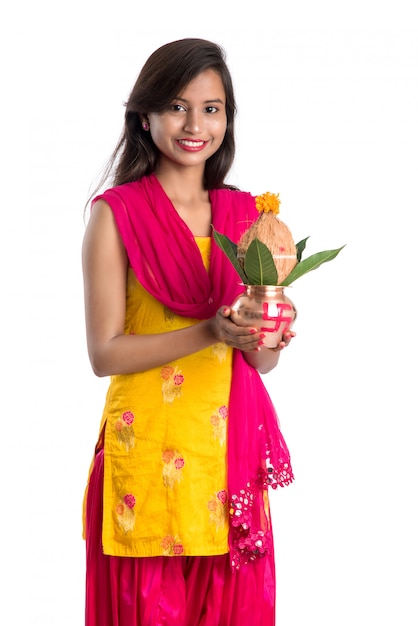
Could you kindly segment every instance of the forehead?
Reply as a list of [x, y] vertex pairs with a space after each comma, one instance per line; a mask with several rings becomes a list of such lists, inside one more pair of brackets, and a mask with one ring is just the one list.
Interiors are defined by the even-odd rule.
[[192, 97], [204, 99], [204, 100], [219, 99], [225, 100], [225, 91], [223, 82], [218, 72], [212, 69], [207, 69], [199, 74], [186, 85], [179, 95], [180, 98], [188, 99]]

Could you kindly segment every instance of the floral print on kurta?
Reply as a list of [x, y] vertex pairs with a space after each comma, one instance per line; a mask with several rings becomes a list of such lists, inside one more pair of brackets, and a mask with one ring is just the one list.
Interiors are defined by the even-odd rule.
[[184, 552], [184, 548], [180, 540], [177, 536], [166, 535], [161, 541], [161, 545], [163, 552], [163, 556], [181, 556]]
[[169, 364], [162, 368], [160, 375], [162, 379], [162, 393], [164, 401], [171, 404], [176, 399], [181, 397], [182, 393], [181, 387], [184, 382], [184, 376], [178, 367], [174, 367]]
[[164, 464], [162, 471], [164, 485], [169, 488], [173, 488], [176, 482], [180, 482], [182, 478], [182, 471], [185, 464], [184, 458], [182, 456], [177, 450], [168, 449], [163, 452], [162, 459]]
[[228, 509], [227, 504], [227, 494], [226, 490], [220, 490], [209, 500], [207, 505], [211, 522], [215, 524], [217, 530], [225, 525], [227, 518]]
[[134, 430], [132, 425], [134, 421], [134, 414], [130, 411], [125, 411], [115, 423], [115, 427], [116, 435], [118, 441], [121, 446], [124, 446], [127, 452], [134, 446], [135, 440]]
[[116, 514], [118, 523], [121, 527], [125, 533], [133, 530], [135, 523], [135, 519], [136, 517], [134, 509], [136, 503], [136, 499], [134, 495], [130, 493], [123, 496], [119, 502], [116, 507]]
[[212, 352], [221, 363], [226, 359], [228, 349], [226, 344], [224, 343], [217, 343], [212, 346], [211, 349]]
[[211, 421], [213, 432], [214, 437], [218, 439], [221, 445], [224, 446], [226, 442], [227, 427], [228, 407], [225, 405], [223, 405], [217, 409], [217, 410], [211, 417]]

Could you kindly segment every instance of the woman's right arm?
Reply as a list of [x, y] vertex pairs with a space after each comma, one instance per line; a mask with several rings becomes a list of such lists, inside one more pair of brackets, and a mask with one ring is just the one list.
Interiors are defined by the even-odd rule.
[[125, 250], [114, 220], [113, 213], [106, 202], [99, 200], [94, 205], [86, 230], [83, 242], [82, 253], [87, 344], [90, 361], [94, 372], [99, 376], [134, 373], [162, 365], [212, 345], [218, 341], [208, 320], [187, 328], [165, 333], [146, 335], [124, 335], [126, 296], [126, 286], [128, 262]]
[[125, 250], [114, 220], [112, 211], [106, 202], [98, 200], [94, 205], [85, 233], [82, 249], [87, 344], [90, 361], [94, 372], [98, 376], [134, 373], [161, 366], [193, 353], [197, 352], [221, 341], [225, 341], [230, 346], [246, 351], [259, 351], [259, 334], [249, 328], [239, 327], [231, 322], [220, 312], [212, 318], [179, 330], [156, 334], [124, 334], [126, 298], [126, 286], [128, 262]]

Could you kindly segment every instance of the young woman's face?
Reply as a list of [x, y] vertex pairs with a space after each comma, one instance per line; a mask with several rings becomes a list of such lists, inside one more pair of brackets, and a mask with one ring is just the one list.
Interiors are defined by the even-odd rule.
[[148, 118], [152, 138], [160, 153], [160, 165], [174, 165], [188, 167], [199, 167], [203, 170], [205, 161], [216, 152], [222, 143], [225, 135], [227, 124], [225, 91], [220, 76], [213, 70], [209, 69], [201, 73], [186, 86], [182, 93], [178, 95], [162, 113], [149, 113]]

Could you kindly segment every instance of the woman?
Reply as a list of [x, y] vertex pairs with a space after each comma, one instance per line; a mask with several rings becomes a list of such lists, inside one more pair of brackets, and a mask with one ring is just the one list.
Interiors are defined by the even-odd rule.
[[257, 217], [254, 197], [224, 183], [233, 161], [235, 105], [232, 82], [221, 47], [204, 39], [186, 39], [166, 44], [153, 53], [143, 67], [126, 104], [125, 125], [101, 185], [110, 180], [111, 187], [94, 198], [83, 244], [87, 344], [92, 367], [97, 375], [111, 378], [85, 498], [85, 534], [87, 542], [86, 626], [178, 626], [275, 624], [274, 554], [266, 485], [285, 485], [293, 480], [287, 448], [278, 428], [276, 415], [259, 375], [276, 367], [280, 353], [295, 333], [289, 332], [275, 349], [266, 348], [259, 330], [235, 325], [229, 317], [231, 304], [241, 290], [237, 274], [211, 238], [212, 226], [236, 241]]

